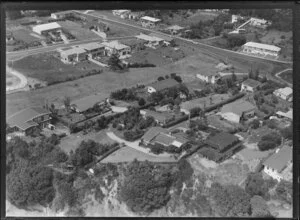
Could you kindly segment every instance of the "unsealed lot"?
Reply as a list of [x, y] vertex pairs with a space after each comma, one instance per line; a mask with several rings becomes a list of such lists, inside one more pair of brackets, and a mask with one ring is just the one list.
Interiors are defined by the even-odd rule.
[[67, 30], [67, 32], [68, 32], [75, 36], [77, 40], [85, 40], [89, 39], [98, 38], [100, 39], [98, 35], [91, 31], [87, 28], [83, 28], [83, 27], [81, 24], [77, 23], [67, 20], [66, 21], [62, 21], [58, 22], [63, 28]]

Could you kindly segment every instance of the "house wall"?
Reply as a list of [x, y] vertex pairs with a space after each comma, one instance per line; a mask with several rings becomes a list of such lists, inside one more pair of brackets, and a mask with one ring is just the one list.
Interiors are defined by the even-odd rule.
[[241, 122], [240, 121], [240, 116], [236, 114], [231, 112], [226, 112], [228, 113], [221, 113], [221, 116], [225, 119], [232, 122], [237, 123]]
[[291, 94], [287, 96], [284, 94], [278, 91], [274, 91], [274, 95], [275, 95], [285, 100], [287, 100], [292, 97], [292, 94]]
[[245, 91], [254, 92], [254, 88], [250, 86], [243, 84], [242, 83], [241, 90], [241, 91]]
[[264, 172], [274, 179], [275, 179], [280, 182], [282, 179], [281, 173], [280, 175], [276, 170], [275, 170], [267, 166], [264, 167]]

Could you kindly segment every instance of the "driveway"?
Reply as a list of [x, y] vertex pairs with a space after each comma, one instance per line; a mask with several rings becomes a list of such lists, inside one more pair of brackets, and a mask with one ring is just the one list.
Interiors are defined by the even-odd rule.
[[138, 150], [149, 155], [159, 157], [172, 157], [173, 155], [167, 153], [163, 153], [158, 155], [151, 153], [149, 148], [145, 148], [140, 146], [139, 145], [140, 140], [137, 140], [133, 142], [130, 142], [122, 139], [117, 136], [112, 132], [106, 132], [107, 136], [113, 140], [119, 143], [123, 143], [129, 147], [133, 148], [134, 149]]

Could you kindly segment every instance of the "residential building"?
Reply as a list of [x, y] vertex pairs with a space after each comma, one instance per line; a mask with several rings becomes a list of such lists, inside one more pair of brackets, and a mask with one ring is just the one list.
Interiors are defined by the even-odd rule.
[[129, 46], [131, 48], [131, 52], [135, 50], [138, 50], [145, 47], [144, 44], [145, 46], [146, 41], [142, 39], [127, 39], [125, 40], [121, 40], [120, 42], [125, 45]]
[[270, 176], [278, 181], [280, 181], [283, 179], [285, 179], [283, 174], [286, 167], [287, 168], [292, 162], [292, 157], [293, 153], [292, 151], [292, 147], [288, 146], [283, 146], [280, 150], [276, 150], [276, 152], [272, 155], [265, 161], [263, 163], [264, 168], [264, 172]]
[[252, 92], [256, 91], [261, 85], [262, 83], [256, 80], [248, 78], [247, 80], [243, 81], [241, 87], [241, 91], [245, 91]]
[[169, 134], [169, 131], [160, 127], [152, 127], [147, 131], [141, 139], [141, 143], [145, 145], [149, 145], [160, 144], [166, 147], [173, 146], [179, 148], [188, 143], [188, 139], [183, 136], [177, 135], [177, 136]]
[[71, 47], [67, 48], [64, 48], [60, 50], [59, 49], [61, 61], [65, 63], [70, 63], [83, 61], [87, 59], [87, 53], [83, 48], [79, 47]]
[[130, 12], [128, 15], [128, 19], [135, 20], [137, 20], [140, 16], [141, 18], [141, 12]]
[[273, 94], [280, 98], [285, 100], [288, 101], [292, 101], [293, 97], [293, 89], [289, 87], [284, 87], [286, 88], [281, 88], [274, 91]]
[[147, 16], [144, 16], [140, 18], [142, 26], [144, 27], [153, 28], [158, 25], [161, 21], [161, 19], [159, 19]]
[[104, 56], [105, 54], [105, 46], [102, 44], [100, 43], [93, 42], [85, 44], [78, 46], [80, 47], [86, 51], [88, 55], [88, 57], [93, 59], [97, 57]]
[[243, 17], [238, 15], [232, 15], [231, 23], [235, 23], [239, 21], [237, 20], [243, 19]]
[[171, 114], [167, 112], [158, 112], [146, 109], [142, 110], [140, 110], [140, 114], [144, 117], [146, 118], [149, 117], [153, 117], [156, 122], [162, 126], [173, 120], [174, 120], [174, 116]]
[[164, 42], [165, 41], [161, 38], [160, 38], [153, 36], [146, 35], [142, 33], [139, 34], [141, 35], [137, 35], [136, 38], [142, 40], [143, 40], [147, 43], [144, 45], [148, 47], [155, 48], [157, 46], [162, 45]]
[[105, 52], [107, 56], [110, 56], [115, 53], [118, 54], [120, 59], [124, 59], [130, 57], [131, 52], [131, 48], [129, 46], [122, 44], [117, 41], [112, 41], [108, 42], [104, 42], [101, 44], [105, 46]]
[[282, 118], [286, 118], [290, 120], [293, 120], [293, 109], [291, 109], [287, 112], [277, 111], [276, 114], [277, 117]]
[[26, 135], [30, 134], [33, 130], [33, 128], [38, 128], [42, 129], [46, 127], [50, 124], [51, 117], [50, 116], [51, 112], [47, 110], [40, 107], [31, 107], [22, 110], [12, 115], [7, 118], [7, 123], [9, 127], [15, 131], [20, 132]]
[[82, 113], [87, 111], [92, 108], [96, 105], [103, 106], [107, 103], [106, 100], [103, 100], [103, 96], [102, 95], [94, 94], [96, 95], [91, 95], [71, 102], [71, 109], [79, 113]]
[[171, 37], [161, 34], [154, 33], [150, 33], [149, 36], [152, 36], [158, 38], [163, 39], [163, 43], [168, 46], [168, 44], [169, 46], [171, 42], [174, 42], [174, 39]]
[[221, 162], [230, 157], [234, 154], [239, 150], [241, 149], [241, 141], [235, 136], [231, 134], [225, 132], [221, 132], [214, 135], [209, 135], [205, 141], [205, 146], [199, 150], [199, 153], [203, 156], [210, 160], [212, 160], [216, 162]]
[[129, 10], [112, 10], [112, 12], [115, 16], [119, 16], [124, 19], [128, 17], [128, 16], [131, 11]]
[[252, 117], [254, 117], [256, 108], [254, 105], [247, 101], [240, 99], [239, 100], [232, 102], [223, 106], [222, 107], [220, 113], [221, 116], [227, 120], [236, 123], [240, 123], [242, 119], [243, 120], [246, 120]]
[[219, 73], [217, 72], [202, 72], [204, 73], [200, 73], [196, 74], [196, 77], [201, 80], [205, 82], [215, 84], [221, 77]]
[[264, 19], [254, 18], [253, 17], [250, 19], [250, 23], [248, 23], [252, 26], [263, 28], [265, 28], [272, 23]]
[[63, 11], [59, 12], [51, 13], [51, 18], [56, 19], [63, 19], [74, 15], [74, 12], [70, 10], [66, 11]]
[[171, 26], [165, 29], [173, 35], [176, 35], [182, 33], [185, 29], [185, 28], [178, 25], [173, 25]]
[[152, 93], [165, 90], [166, 89], [175, 87], [179, 85], [179, 83], [175, 80], [171, 78], [167, 79], [166, 79], [159, 81], [157, 81], [147, 86], [147, 89], [148, 93]]
[[34, 31], [32, 32], [38, 33], [40, 35], [44, 35], [50, 32], [61, 32], [62, 29], [60, 25], [56, 22], [52, 22], [50, 23], [42, 24], [34, 26], [33, 26], [32, 30]]
[[252, 42], [248, 42], [242, 46], [242, 51], [248, 53], [249, 53], [266, 56], [267, 55], [274, 56], [278, 56], [280, 51], [281, 51], [281, 48], [273, 45], [264, 44], [260, 43]]

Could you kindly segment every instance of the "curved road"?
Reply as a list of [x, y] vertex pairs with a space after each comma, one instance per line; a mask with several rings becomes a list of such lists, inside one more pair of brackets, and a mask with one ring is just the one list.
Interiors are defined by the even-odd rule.
[[20, 81], [17, 85], [11, 86], [6, 86], [6, 92], [10, 92], [10, 91], [22, 89], [26, 87], [27, 85], [27, 79], [24, 75], [20, 73], [15, 70], [11, 69], [10, 67], [6, 66], [6, 70], [13, 75], [20, 79]]

